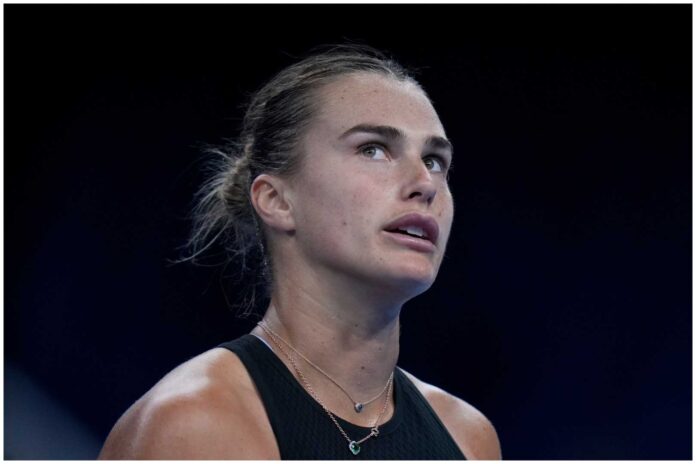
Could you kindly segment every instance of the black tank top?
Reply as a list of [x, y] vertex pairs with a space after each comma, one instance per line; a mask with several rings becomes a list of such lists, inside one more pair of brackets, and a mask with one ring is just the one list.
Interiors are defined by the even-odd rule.
[[[395, 410], [391, 419], [380, 427], [378, 436], [363, 442], [359, 454], [355, 455], [349, 449], [347, 441], [319, 404], [310, 396], [271, 349], [255, 335], [247, 334], [238, 339], [218, 345], [235, 353], [243, 363], [259, 392], [279, 447], [281, 459], [292, 460], [334, 459], [339, 460], [359, 459], [374, 460], [461, 460], [466, 459], [442, 423], [423, 396], [400, 369], [396, 368], [394, 376], [394, 398]], [[358, 440], [369, 434], [370, 429], [358, 426], [336, 417], [338, 422], [352, 440]]]

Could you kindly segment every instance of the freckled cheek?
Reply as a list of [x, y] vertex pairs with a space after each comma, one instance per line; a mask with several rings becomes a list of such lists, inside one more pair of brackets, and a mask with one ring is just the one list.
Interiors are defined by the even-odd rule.
[[337, 252], [341, 249], [345, 249], [350, 244], [360, 243], [362, 239], [360, 235], [365, 229], [364, 206], [360, 205], [362, 201], [361, 196], [346, 191], [335, 185], [330, 188], [325, 187], [308, 189], [308, 196], [312, 204], [301, 219], [312, 235], [312, 240], [323, 248]]
[[356, 253], [364, 250], [364, 247], [368, 245], [370, 238], [370, 234], [375, 228], [372, 222], [370, 212], [374, 212], [374, 205], [371, 206], [367, 200], [358, 194], [350, 194], [338, 205], [334, 212], [335, 218], [332, 222], [335, 232], [334, 241], [333, 245], [337, 247], [346, 248], [350, 248], [352, 253]]
[[311, 175], [302, 180], [303, 189], [302, 201], [311, 202], [311, 206], [300, 220], [312, 228], [314, 239], [322, 242], [322, 247], [351, 248], [353, 253], [357, 252], [356, 245], [367, 246], [369, 240], [374, 238], [375, 231], [379, 225], [380, 199], [384, 196], [370, 186], [375, 184], [375, 179], [371, 176], [365, 179], [358, 173], [348, 174], [344, 173], [329, 176]]
[[349, 208], [336, 208], [335, 212], [332, 218], [323, 219], [321, 226], [317, 228], [317, 240], [321, 242], [321, 247], [332, 253], [340, 255], [357, 256], [362, 253], [367, 251], [370, 238], [368, 233], [372, 229], [365, 217], [358, 212]]

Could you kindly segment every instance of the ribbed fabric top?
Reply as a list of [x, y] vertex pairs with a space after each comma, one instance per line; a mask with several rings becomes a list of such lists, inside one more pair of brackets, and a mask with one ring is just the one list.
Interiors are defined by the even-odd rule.
[[[423, 396], [401, 370], [397, 366], [394, 376], [394, 398], [395, 410], [391, 419], [379, 428], [379, 435], [362, 443], [360, 453], [356, 456], [349, 450], [348, 443], [320, 405], [305, 390], [271, 349], [262, 341], [250, 333], [235, 340], [219, 345], [237, 354], [249, 373], [259, 392], [279, 447], [281, 459], [298, 460], [329, 459], [346, 460], [354, 459], [375, 460], [462, 460], [466, 459], [442, 423]], [[370, 433], [370, 429], [355, 425], [335, 416], [341, 426], [352, 440], [358, 440]]]

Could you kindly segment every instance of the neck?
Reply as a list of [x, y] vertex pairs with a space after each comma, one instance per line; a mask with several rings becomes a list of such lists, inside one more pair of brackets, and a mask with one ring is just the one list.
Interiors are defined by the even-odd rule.
[[[264, 323], [274, 332], [319, 367], [350, 394], [357, 401], [366, 401], [383, 391], [388, 380], [395, 368], [399, 352], [399, 316], [401, 304], [388, 304], [367, 291], [363, 291], [353, 286], [349, 292], [342, 292], [328, 285], [325, 275], [323, 280], [310, 278], [301, 283], [296, 279], [286, 279], [283, 284], [277, 285], [264, 318]], [[350, 402], [340, 390], [322, 374], [295, 355], [295, 360], [304, 375], [330, 410], [357, 424], [367, 425], [384, 404], [381, 397], [359, 414], [352, 410]], [[293, 366], [267, 333], [258, 327], [252, 332], [267, 341], [293, 374], [297, 377]]]

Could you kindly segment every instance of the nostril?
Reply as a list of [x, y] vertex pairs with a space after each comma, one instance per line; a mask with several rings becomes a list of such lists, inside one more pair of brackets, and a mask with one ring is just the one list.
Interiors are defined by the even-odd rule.
[[433, 200], [436, 194], [436, 190], [433, 190], [428, 192], [418, 191], [411, 192], [408, 197], [409, 199], [413, 199], [419, 197], [425, 197], [424, 199], [430, 204]]

